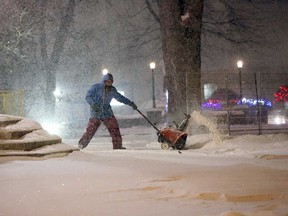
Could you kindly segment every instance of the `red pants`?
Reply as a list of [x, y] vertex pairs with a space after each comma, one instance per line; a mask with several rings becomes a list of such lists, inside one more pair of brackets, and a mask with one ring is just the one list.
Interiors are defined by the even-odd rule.
[[87, 126], [86, 131], [83, 135], [79, 142], [80, 143], [85, 147], [87, 146], [95, 134], [102, 122], [104, 123], [107, 128], [109, 132], [111, 137], [112, 137], [113, 149], [121, 148], [122, 146], [122, 138], [120, 132], [119, 126], [115, 116], [111, 116], [111, 117], [106, 119], [102, 119], [90, 118]]

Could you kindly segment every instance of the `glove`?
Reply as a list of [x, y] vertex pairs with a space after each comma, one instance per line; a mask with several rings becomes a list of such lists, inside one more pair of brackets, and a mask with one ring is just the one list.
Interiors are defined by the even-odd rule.
[[95, 104], [91, 106], [93, 110], [97, 112], [98, 111], [100, 111], [100, 109], [98, 105]]
[[131, 106], [135, 111], [137, 109], [137, 105], [133, 102], [132, 101]]

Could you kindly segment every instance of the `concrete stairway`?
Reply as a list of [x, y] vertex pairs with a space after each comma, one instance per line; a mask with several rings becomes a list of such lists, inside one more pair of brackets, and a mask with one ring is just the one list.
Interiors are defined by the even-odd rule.
[[4, 115], [0, 114], [0, 156], [15, 156], [19, 155], [36, 156], [43, 156], [48, 154], [65, 153], [69, 153], [76, 150], [80, 150], [78, 148], [70, 145], [63, 144], [60, 136], [50, 134], [42, 128], [40, 124], [34, 121], [21, 117], [16, 116]]

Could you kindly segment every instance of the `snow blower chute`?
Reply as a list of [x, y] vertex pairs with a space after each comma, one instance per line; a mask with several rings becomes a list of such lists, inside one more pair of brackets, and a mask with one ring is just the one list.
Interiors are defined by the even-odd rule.
[[162, 129], [158, 129], [142, 112], [137, 109], [136, 109], [148, 122], [157, 132], [158, 140], [159, 143], [161, 143], [161, 148], [163, 149], [167, 149], [171, 148], [180, 150], [183, 149], [186, 143], [187, 135], [188, 135], [186, 131], [185, 131], [188, 125], [188, 121], [191, 116], [186, 114], [185, 113], [185, 118], [181, 123], [179, 126], [174, 122], [176, 126], [176, 128], [174, 128], [166, 127]]

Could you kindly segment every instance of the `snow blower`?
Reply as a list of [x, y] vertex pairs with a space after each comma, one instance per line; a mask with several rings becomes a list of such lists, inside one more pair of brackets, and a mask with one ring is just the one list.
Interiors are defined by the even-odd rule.
[[188, 121], [191, 116], [186, 114], [185, 115], [185, 119], [180, 123], [182, 124], [178, 125], [174, 122], [176, 126], [176, 128], [166, 127], [162, 129], [158, 129], [142, 112], [137, 109], [136, 109], [148, 122], [157, 132], [158, 140], [159, 143], [161, 143], [161, 149], [166, 149], [164, 150], [171, 148], [180, 150], [184, 148], [186, 143], [187, 135], [188, 135], [186, 131], [185, 131], [188, 125]]

